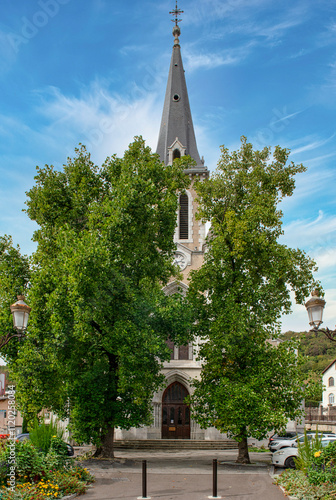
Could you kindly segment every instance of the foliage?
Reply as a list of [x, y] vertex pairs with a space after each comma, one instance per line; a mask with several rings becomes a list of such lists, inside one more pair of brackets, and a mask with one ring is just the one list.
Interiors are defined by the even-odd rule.
[[[57, 445], [60, 446], [64, 445], [62, 441], [63, 430], [59, 429], [56, 421], [51, 421], [48, 425], [44, 421], [40, 422], [35, 418], [33, 429], [29, 433], [30, 439], [37, 449], [46, 453], [48, 452], [52, 444], [54, 450]], [[59, 445], [61, 441], [62, 445]]]
[[311, 484], [321, 484], [327, 482], [336, 483], [336, 442], [328, 443], [328, 446], [323, 449], [318, 450], [313, 454], [311, 462], [308, 469], [307, 474], [308, 479]]
[[64, 495], [69, 495], [75, 493], [79, 495], [85, 493], [87, 486], [85, 482], [80, 480], [75, 476], [62, 474], [61, 472], [54, 473], [54, 480], [57, 484]]
[[[55, 442], [55, 448], [60, 449], [61, 454], [57, 454], [55, 450], [50, 450], [46, 455], [35, 448], [31, 441], [27, 440], [15, 443], [16, 481], [16, 491], [12, 492], [3, 488], [0, 491], [0, 498], [8, 500], [43, 500], [51, 496], [54, 498], [60, 498], [67, 494], [76, 493], [81, 494], [85, 492], [87, 485], [95, 480], [87, 470], [75, 464], [73, 460], [64, 458], [64, 452], [58, 444], [59, 438], [54, 438], [51, 443], [51, 448]], [[1, 485], [6, 487], [8, 466], [11, 462], [9, 457], [10, 449], [8, 445], [7, 448], [1, 456], [1, 462], [2, 466], [0, 470]]]
[[55, 454], [63, 460], [67, 458], [68, 454], [68, 449], [66, 444], [61, 437], [56, 436], [52, 436], [49, 452], [51, 452]]
[[310, 405], [315, 406], [313, 405], [317, 406], [322, 400], [323, 385], [321, 375], [314, 372], [309, 372], [305, 380], [304, 392], [305, 402], [306, 406]]
[[310, 484], [306, 475], [301, 471], [289, 469], [275, 478], [275, 484], [281, 485], [285, 489], [287, 496], [292, 495], [301, 500], [311, 499], [330, 500], [335, 500], [336, 491], [335, 484], [330, 483], [326, 483], [318, 485], [314, 485]]
[[45, 500], [51, 498], [59, 498], [76, 493], [78, 495], [85, 494], [87, 487], [87, 483], [73, 476], [59, 472], [54, 474], [53, 479], [42, 479], [36, 483], [27, 482], [17, 485], [16, 491], [13, 492], [9, 490], [0, 490], [1, 500]]
[[322, 332], [315, 332], [311, 331], [305, 332], [294, 332], [290, 331], [282, 334], [282, 339], [292, 339], [299, 340], [299, 351], [302, 356], [305, 356], [305, 361], [302, 367], [302, 371], [308, 375], [311, 372], [316, 373], [320, 376], [322, 371], [335, 359], [334, 345], [327, 338]]
[[[36, 449], [32, 442], [28, 440], [20, 441], [15, 442], [15, 457], [16, 477], [21, 479], [25, 478], [30, 482], [37, 481], [46, 475], [46, 470], [43, 458], [43, 454]], [[10, 456], [11, 450], [8, 445], [1, 456], [1, 463], [2, 465], [0, 470], [1, 484], [6, 484], [9, 465], [12, 461]]]
[[28, 192], [27, 213], [40, 226], [33, 237], [39, 246], [33, 257], [33, 272], [28, 302], [32, 308], [29, 333], [17, 356], [11, 359], [11, 368], [17, 383], [17, 400], [25, 417], [30, 419], [45, 406], [62, 418], [68, 416], [70, 411], [74, 438], [79, 442], [92, 442], [103, 447], [107, 455], [111, 454], [114, 426], [127, 428], [150, 423], [152, 394], [163, 381], [162, 362], [169, 359], [170, 352], [166, 344], [167, 337], [180, 344], [185, 344], [191, 336], [189, 311], [181, 297], [166, 297], [161, 288], [178, 271], [173, 262], [175, 247], [173, 239], [179, 192], [184, 190], [190, 181], [184, 174], [184, 162], [165, 167], [140, 138], [136, 138], [122, 158], [110, 157], [100, 169], [93, 164], [83, 145], [76, 152], [76, 157], [69, 160], [61, 172], [52, 166], [38, 167], [35, 186]]
[[290, 290], [294, 291], [297, 302], [302, 303], [312, 287], [318, 287], [313, 278], [315, 263], [300, 250], [289, 248], [278, 241], [282, 233], [282, 214], [278, 206], [284, 197], [292, 195], [295, 186], [294, 175], [305, 170], [303, 166], [288, 162], [289, 150], [275, 147], [272, 160], [269, 148], [255, 152], [243, 137], [241, 149], [231, 154], [223, 147], [216, 173], [207, 181], [199, 182], [196, 187], [199, 203], [199, 219], [211, 221], [211, 234], [208, 240], [208, 250], [203, 267], [192, 273], [189, 298], [197, 312], [198, 332], [202, 340], [199, 357], [205, 360], [200, 380], [195, 382], [195, 391], [191, 399], [194, 416], [203, 428], [212, 424], [219, 430], [233, 435], [241, 444], [239, 448], [244, 455], [244, 460], [248, 460], [247, 437], [263, 438], [272, 429], [278, 430], [285, 427], [288, 418], [294, 419], [301, 415], [300, 405], [303, 393], [300, 369], [301, 359], [296, 356], [296, 343], [287, 341], [274, 348], [267, 340], [278, 338], [280, 315], [290, 312], [291, 303]]
[[321, 448], [321, 435], [320, 437], [317, 430], [314, 436], [308, 435], [305, 430], [304, 436], [304, 440], [302, 444], [300, 441], [297, 442], [298, 446], [298, 454], [295, 460], [295, 464], [297, 469], [307, 473], [308, 470], [314, 458], [314, 454], [319, 452]]
[[[10, 332], [14, 333], [12, 316], [10, 312], [10, 305], [17, 300], [17, 295], [22, 294], [28, 287], [30, 276], [29, 258], [21, 255], [19, 246], [14, 247], [12, 239], [9, 235], [0, 236], [0, 331], [3, 335]], [[15, 355], [19, 344], [17, 340], [11, 340], [13, 341], [2, 349], [2, 356], [8, 353]]]

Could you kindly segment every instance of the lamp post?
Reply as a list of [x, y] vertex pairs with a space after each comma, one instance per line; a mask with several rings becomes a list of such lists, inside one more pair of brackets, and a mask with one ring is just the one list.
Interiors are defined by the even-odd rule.
[[10, 306], [11, 312], [13, 316], [13, 323], [14, 329], [16, 333], [9, 332], [4, 336], [0, 338], [0, 349], [6, 345], [11, 339], [15, 337], [20, 340], [24, 338], [26, 329], [28, 324], [29, 315], [32, 309], [24, 302], [25, 297], [22, 295], [17, 295], [18, 300]]
[[305, 304], [308, 313], [309, 323], [312, 327], [312, 330], [316, 332], [321, 332], [325, 334], [330, 341], [336, 341], [336, 330], [331, 330], [328, 328], [319, 329], [319, 327], [322, 323], [323, 312], [326, 302], [323, 298], [319, 297], [319, 293], [316, 289], [311, 294], [312, 296]]

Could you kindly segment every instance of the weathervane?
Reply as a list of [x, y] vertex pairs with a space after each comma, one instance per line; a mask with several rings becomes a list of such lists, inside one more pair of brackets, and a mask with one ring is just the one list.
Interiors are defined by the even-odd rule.
[[175, 9], [169, 12], [169, 14], [173, 14], [175, 17], [175, 19], [172, 19], [172, 22], [175, 22], [176, 27], [179, 24], [177, 23], [182, 21], [182, 19], [178, 19], [178, 16], [183, 13], [184, 13], [184, 11], [179, 9], [178, 8], [177, 4], [177, 0], [176, 0], [176, 4]]

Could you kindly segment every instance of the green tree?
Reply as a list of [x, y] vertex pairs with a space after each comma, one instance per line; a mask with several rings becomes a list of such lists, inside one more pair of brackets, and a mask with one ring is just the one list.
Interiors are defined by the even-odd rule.
[[18, 387], [18, 397], [25, 415], [30, 418], [45, 406], [63, 418], [70, 414], [74, 438], [80, 442], [92, 442], [97, 445], [97, 455], [113, 457], [114, 427], [128, 428], [149, 423], [151, 416], [151, 398], [163, 381], [162, 362], [169, 359], [170, 352], [165, 341], [169, 337], [182, 344], [188, 341], [189, 309], [184, 306], [182, 297], [165, 297], [161, 288], [178, 271], [172, 262], [175, 249], [173, 240], [179, 191], [183, 191], [189, 182], [184, 173], [186, 159], [177, 165], [164, 166], [139, 137], [135, 139], [122, 158], [109, 157], [100, 169], [94, 166], [83, 145], [76, 154], [60, 172], [49, 166], [38, 170], [35, 185], [28, 193], [27, 214], [40, 225], [34, 236], [39, 246], [33, 257], [34, 269], [29, 297], [32, 310], [29, 336], [11, 365]]
[[304, 393], [305, 401], [306, 406], [312, 405], [318, 406], [322, 400], [323, 386], [321, 374], [318, 374], [315, 372], [310, 371], [305, 377], [305, 395]]
[[204, 266], [192, 274], [189, 298], [197, 311], [198, 333], [201, 338], [200, 357], [204, 362], [200, 380], [195, 381], [195, 391], [191, 399], [194, 416], [203, 427], [212, 425], [222, 432], [227, 432], [237, 440], [239, 448], [238, 462], [249, 462], [247, 439], [250, 435], [259, 439], [265, 437], [268, 431], [285, 427], [288, 418], [294, 419], [300, 415], [300, 406], [303, 395], [301, 374], [294, 344], [288, 341], [274, 347], [267, 339], [277, 339], [281, 314], [291, 312], [290, 288], [294, 291], [297, 302], [302, 303], [312, 287], [318, 285], [313, 281], [314, 262], [298, 249], [291, 249], [277, 241], [282, 233], [282, 213], [277, 206], [284, 197], [293, 194], [295, 174], [305, 170], [303, 166], [287, 163], [289, 151], [276, 146], [272, 159], [269, 147], [256, 152], [243, 136], [241, 148], [231, 154], [223, 147], [217, 170], [209, 180], [196, 184], [199, 206], [198, 217], [212, 224]]
[[[17, 300], [17, 295], [24, 293], [28, 286], [30, 277], [29, 257], [21, 255], [19, 246], [14, 247], [11, 236], [0, 236], [0, 336], [4, 339], [7, 335], [8, 339], [14, 333], [12, 316], [10, 310], [10, 305]], [[18, 343], [17, 339], [13, 339], [10, 344], [5, 345], [1, 350], [2, 355], [9, 353], [16, 354]]]

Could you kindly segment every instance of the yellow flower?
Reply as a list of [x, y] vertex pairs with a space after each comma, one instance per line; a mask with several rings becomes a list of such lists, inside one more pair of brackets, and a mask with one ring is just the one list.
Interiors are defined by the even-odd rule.
[[318, 458], [316, 457], [320, 457], [321, 453], [321, 450], [318, 451], [314, 453], [314, 457]]

